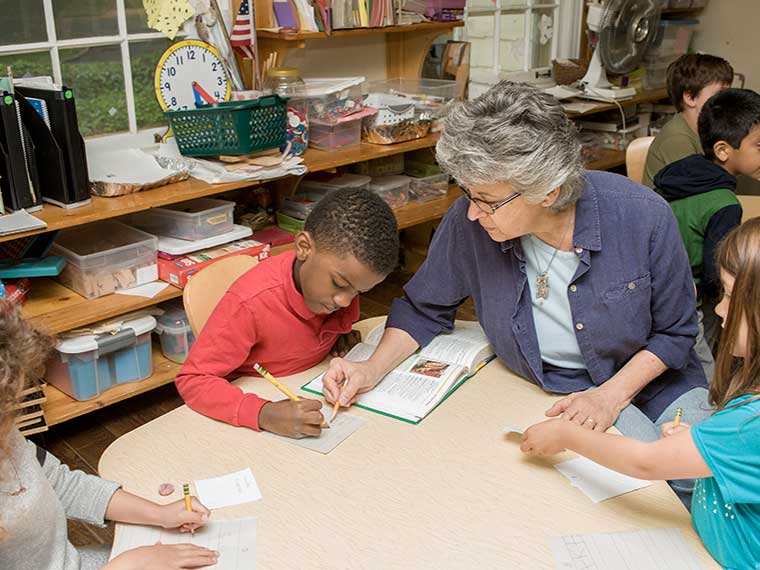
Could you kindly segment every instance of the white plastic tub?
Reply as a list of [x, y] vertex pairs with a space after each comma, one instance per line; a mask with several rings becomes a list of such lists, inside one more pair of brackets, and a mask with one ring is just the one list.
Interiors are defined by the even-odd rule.
[[233, 231], [233, 220], [234, 202], [207, 198], [200, 198], [190, 201], [159, 208], [153, 208], [133, 215], [130, 219], [131, 224], [154, 235], [168, 236], [186, 240], [199, 240]]
[[156, 334], [159, 336], [162, 352], [166, 358], [174, 362], [183, 363], [187, 357], [195, 339], [186, 314], [181, 304], [177, 303], [173, 303], [165, 307], [165, 313], [159, 317], [155, 330]]

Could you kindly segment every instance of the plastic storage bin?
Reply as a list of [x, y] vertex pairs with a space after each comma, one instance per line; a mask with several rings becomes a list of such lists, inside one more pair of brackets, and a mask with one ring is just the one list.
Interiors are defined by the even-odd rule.
[[343, 120], [339, 122], [331, 123], [322, 122], [315, 120], [311, 121], [310, 136], [310, 146], [318, 149], [327, 150], [333, 150], [358, 145], [361, 141], [361, 135], [362, 121], [361, 117], [351, 120]]
[[354, 167], [355, 171], [363, 175], [367, 175], [371, 177], [377, 177], [381, 176], [402, 174], [404, 170], [404, 154], [397, 154], [391, 156], [378, 158], [363, 162], [357, 163]]
[[307, 102], [307, 114], [310, 121], [315, 120], [326, 122], [332, 122], [362, 109], [362, 85], [365, 81], [365, 77], [346, 77], [340, 78], [305, 79], [305, 95]]
[[660, 20], [654, 40], [647, 51], [645, 57], [645, 63], [657, 63], [661, 61], [665, 58], [673, 58], [687, 53], [693, 33], [699, 23], [698, 20]]
[[298, 191], [310, 194], [317, 194], [324, 195], [334, 190], [351, 188], [360, 189], [368, 189], [371, 179], [371, 177], [357, 174], [336, 174], [321, 172], [315, 174], [314, 178], [304, 179], [298, 187]]
[[429, 111], [418, 109], [413, 102], [406, 98], [385, 93], [371, 93], [363, 103], [368, 107], [377, 109], [377, 115], [365, 117], [362, 124], [362, 139], [372, 144], [391, 144], [425, 137], [428, 133], [432, 124], [433, 116]]
[[279, 210], [276, 213], [277, 225], [282, 229], [295, 234], [303, 230], [304, 226], [304, 220], [292, 217]]
[[64, 257], [68, 262], [57, 279], [64, 285], [87, 298], [95, 298], [112, 293], [117, 289], [133, 287], [158, 280], [157, 257], [157, 239], [153, 236], [121, 223], [108, 220], [61, 231], [57, 237], [49, 253]]
[[319, 201], [324, 197], [324, 194], [298, 193], [284, 198], [279, 211], [291, 217], [301, 220], [305, 220]]
[[448, 192], [449, 184], [449, 178], [448, 174], [438, 174], [421, 178], [410, 178], [409, 194], [410, 200], [425, 201], [445, 196]]
[[384, 176], [372, 178], [369, 189], [379, 195], [392, 208], [398, 208], [407, 204], [409, 200], [409, 196], [410, 178], [405, 176]]
[[173, 237], [186, 240], [199, 240], [233, 231], [233, 220], [234, 202], [207, 198], [200, 198], [190, 201], [159, 208], [153, 208], [133, 215], [130, 219], [130, 223], [141, 229], [152, 234]]
[[371, 93], [386, 93], [408, 99], [416, 105], [432, 112], [435, 116], [440, 115], [444, 107], [457, 97], [459, 89], [457, 81], [447, 80], [422, 78], [418, 79], [400, 78], [389, 79], [371, 82], [369, 88]]
[[152, 374], [152, 357], [150, 333], [156, 326], [156, 319], [150, 315], [126, 321], [113, 333], [79, 336], [63, 340], [56, 345], [56, 353], [50, 360], [47, 367], [46, 380], [76, 400], [86, 400], [96, 397], [112, 386], [144, 379]]
[[155, 327], [155, 331], [159, 337], [162, 352], [166, 358], [174, 362], [183, 363], [187, 357], [195, 339], [184, 309], [180, 303], [171, 303], [163, 307], [165, 311], [159, 318]]

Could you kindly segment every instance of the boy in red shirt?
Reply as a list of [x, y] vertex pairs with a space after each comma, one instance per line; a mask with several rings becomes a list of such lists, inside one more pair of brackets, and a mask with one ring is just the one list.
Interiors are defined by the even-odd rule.
[[258, 362], [275, 376], [295, 374], [316, 365], [332, 351], [338, 354], [346, 349], [344, 335], [348, 335], [359, 316], [359, 293], [369, 291], [396, 267], [399, 243], [395, 217], [389, 206], [378, 196], [366, 190], [349, 189], [332, 192], [319, 202], [308, 217], [303, 231], [295, 236], [295, 249], [263, 261], [240, 277], [222, 297], [197, 339], [175, 381], [178, 391], [189, 407], [207, 416], [232, 424], [294, 437], [319, 436], [323, 419], [320, 401], [307, 399], [271, 402], [230, 384], [229, 380], [242, 376], [257, 376], [252, 366]]

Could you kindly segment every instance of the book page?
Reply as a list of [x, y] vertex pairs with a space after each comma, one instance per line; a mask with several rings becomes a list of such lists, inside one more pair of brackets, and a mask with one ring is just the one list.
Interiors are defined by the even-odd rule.
[[456, 327], [452, 333], [439, 335], [420, 351], [420, 355], [433, 359], [454, 363], [465, 367], [471, 373], [477, 364], [494, 353], [482, 328], [476, 323], [466, 325], [458, 323]]
[[239, 520], [212, 521], [192, 534], [148, 526], [122, 524], [116, 535], [110, 558], [111, 560], [123, 552], [142, 546], [151, 546], [159, 542], [163, 544], [192, 544], [220, 552], [217, 564], [204, 567], [210, 570], [249, 570], [255, 568], [256, 562], [256, 518], [244, 518]]
[[379, 345], [381, 339], [385, 331], [385, 324], [383, 323], [373, 328], [367, 335], [363, 340], [364, 343], [376, 346]]

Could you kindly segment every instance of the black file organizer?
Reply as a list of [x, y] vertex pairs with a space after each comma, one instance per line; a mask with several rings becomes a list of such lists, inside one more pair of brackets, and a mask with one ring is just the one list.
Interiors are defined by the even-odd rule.
[[[37, 162], [40, 166], [43, 200], [62, 207], [76, 207], [90, 202], [89, 182], [84, 141], [79, 131], [73, 92], [65, 87], [58, 90], [16, 86], [16, 95], [23, 120], [34, 141]], [[50, 124], [49, 128], [38, 112], [26, 99], [27, 97], [45, 100]]]
[[41, 205], [41, 194], [33, 142], [20, 118], [19, 110], [13, 95], [3, 92], [0, 96], [0, 189], [5, 206], [10, 210], [31, 209], [38, 209]]

